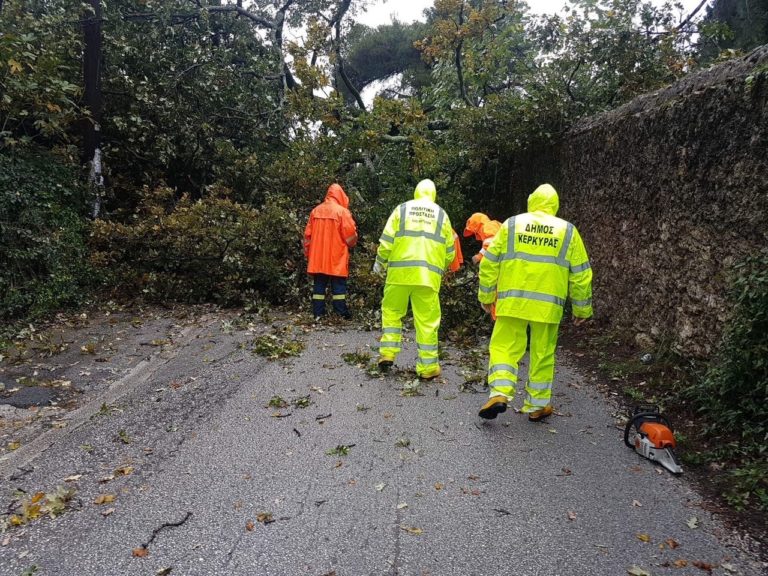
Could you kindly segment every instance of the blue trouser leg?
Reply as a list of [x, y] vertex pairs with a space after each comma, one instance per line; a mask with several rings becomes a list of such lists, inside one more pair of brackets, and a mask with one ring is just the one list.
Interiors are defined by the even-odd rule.
[[314, 277], [312, 301], [314, 316], [323, 316], [325, 313], [325, 294], [327, 285], [330, 277], [324, 274], [315, 274]]
[[333, 307], [336, 313], [343, 317], [349, 317], [350, 314], [348, 309], [346, 300], [347, 286], [347, 279], [344, 277], [330, 276]]

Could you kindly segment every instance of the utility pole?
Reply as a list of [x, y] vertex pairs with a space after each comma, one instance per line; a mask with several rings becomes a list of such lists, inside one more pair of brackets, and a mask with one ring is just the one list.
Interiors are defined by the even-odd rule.
[[103, 100], [101, 89], [102, 48], [102, 12], [100, 0], [88, 0], [86, 11], [82, 23], [84, 41], [83, 72], [85, 105], [90, 114], [90, 119], [84, 123], [83, 146], [83, 161], [89, 163], [89, 184], [94, 195], [92, 217], [98, 218], [100, 211], [104, 188], [104, 182], [102, 170], [101, 133], [100, 129], [102, 116]]

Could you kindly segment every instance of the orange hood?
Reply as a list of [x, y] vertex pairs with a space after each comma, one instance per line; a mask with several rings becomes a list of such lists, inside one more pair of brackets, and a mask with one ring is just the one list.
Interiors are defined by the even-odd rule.
[[342, 187], [338, 184], [334, 183], [329, 186], [325, 199], [325, 201], [334, 201], [338, 204], [345, 208], [349, 208], [349, 199]]

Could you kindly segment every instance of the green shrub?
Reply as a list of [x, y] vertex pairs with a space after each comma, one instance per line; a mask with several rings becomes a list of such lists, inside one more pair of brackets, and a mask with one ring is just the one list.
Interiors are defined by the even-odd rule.
[[119, 291], [128, 294], [140, 292], [147, 299], [156, 301], [211, 302], [226, 305], [247, 304], [260, 299], [283, 303], [295, 298], [298, 293], [297, 278], [302, 256], [300, 238], [302, 229], [290, 205], [270, 200], [259, 210], [232, 201], [226, 189], [214, 186], [203, 199], [193, 201], [187, 195], [177, 200], [173, 190], [163, 187], [152, 190], [144, 190], [140, 205], [127, 223], [103, 221], [94, 223], [91, 239], [92, 263], [109, 274], [110, 283]]
[[51, 154], [27, 148], [23, 153], [12, 155], [0, 155], [0, 260], [4, 263], [0, 268], [0, 319], [7, 320], [30, 316], [34, 317], [59, 308], [79, 303], [86, 293], [88, 271], [85, 240], [88, 226], [83, 214], [85, 206], [85, 194], [75, 168], [57, 159]]
[[738, 463], [729, 474], [724, 493], [727, 500], [738, 509], [749, 505], [768, 511], [768, 483], [766, 454], [768, 450], [768, 249], [759, 253], [749, 257], [735, 266], [735, 275], [729, 295], [733, 306], [732, 314], [725, 328], [720, 348], [703, 379], [686, 391], [685, 395], [693, 404], [704, 418], [703, 436], [722, 442], [730, 438], [739, 438], [729, 456]]
[[719, 351], [702, 381], [690, 390], [690, 395], [710, 423], [711, 428], [722, 432], [739, 434], [744, 441], [767, 442], [768, 436], [768, 249], [759, 254], [751, 256], [735, 266], [735, 277], [729, 294], [733, 307], [732, 315], [725, 329]]

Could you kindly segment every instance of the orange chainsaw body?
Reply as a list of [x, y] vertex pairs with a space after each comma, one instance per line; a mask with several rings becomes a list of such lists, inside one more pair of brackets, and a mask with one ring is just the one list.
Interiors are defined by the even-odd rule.
[[[657, 449], [674, 448], [676, 445], [673, 434], [669, 427], [659, 422], [643, 422], [639, 428], [639, 432], [647, 436], [649, 440]], [[639, 441], [639, 437], [635, 441], [637, 449]]]

